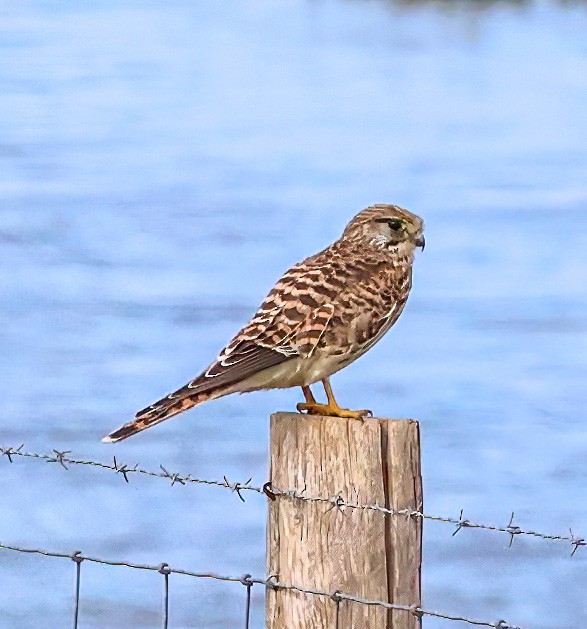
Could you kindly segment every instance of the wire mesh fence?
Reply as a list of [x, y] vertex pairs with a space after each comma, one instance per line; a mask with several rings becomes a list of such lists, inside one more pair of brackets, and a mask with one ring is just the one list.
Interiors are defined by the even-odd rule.
[[[572, 548], [571, 555], [587, 543], [584, 538], [575, 536], [571, 530], [568, 535], [543, 533], [532, 529], [524, 529], [514, 523], [514, 513], [509, 518], [508, 523], [502, 526], [475, 522], [463, 516], [462, 510], [457, 517], [438, 516], [411, 509], [394, 510], [375, 504], [360, 504], [347, 501], [341, 495], [331, 496], [310, 496], [305, 493], [274, 487], [269, 483], [259, 486], [252, 486], [250, 478], [245, 482], [232, 482], [225, 477], [221, 480], [202, 479], [190, 475], [169, 472], [162, 464], [158, 471], [147, 470], [135, 465], [122, 464], [114, 457], [112, 463], [74, 458], [69, 451], [53, 450], [49, 453], [28, 452], [21, 446], [0, 447], [0, 456], [12, 464], [18, 459], [33, 462], [53, 463], [68, 471], [77, 466], [83, 466], [120, 475], [127, 484], [134, 475], [167, 480], [173, 486], [205, 485], [225, 489], [236, 494], [244, 503], [246, 492], [264, 496], [270, 500], [293, 500], [317, 502], [327, 504], [329, 509], [369, 510], [400, 517], [419, 518], [453, 526], [452, 536], [463, 529], [482, 530], [509, 535], [511, 545], [516, 536], [526, 536], [546, 541], [568, 543]], [[0, 541], [0, 549], [19, 553], [71, 560], [75, 565], [73, 620], [74, 629], [78, 629], [80, 620], [80, 603], [82, 588], [82, 562], [156, 572], [162, 575], [162, 628], [168, 629], [170, 614], [169, 593], [170, 587], [169, 576], [173, 575], [241, 584], [245, 589], [243, 616], [243, 627], [249, 629], [251, 621], [251, 592], [254, 585], [281, 590], [289, 590], [308, 595], [329, 598], [336, 607], [337, 619], [341, 603], [372, 606], [401, 611], [421, 618], [426, 616], [478, 626], [499, 629], [522, 629], [501, 619], [493, 622], [473, 619], [462, 616], [425, 609], [417, 605], [401, 605], [379, 600], [372, 600], [338, 590], [331, 592], [278, 581], [278, 575], [269, 575], [264, 578], [249, 575], [231, 576], [210, 572], [199, 572], [169, 566], [166, 562], [155, 565], [143, 564], [121, 559], [108, 559], [85, 555], [81, 551], [59, 552], [36, 548], [29, 548]]]
[[50, 551], [45, 549], [27, 548], [0, 542], [0, 549], [16, 552], [54, 558], [69, 559], [75, 563], [73, 627], [78, 629], [81, 594], [81, 566], [84, 561], [114, 567], [121, 567], [156, 572], [163, 576], [163, 600], [162, 625], [163, 629], [168, 629], [170, 616], [169, 593], [169, 576], [173, 574], [187, 577], [235, 583], [239, 583], [245, 587], [243, 618], [243, 627], [250, 629], [251, 613], [251, 591], [254, 585], [258, 585], [279, 590], [288, 590], [309, 595], [329, 598], [336, 607], [337, 615], [342, 603], [382, 607], [386, 609], [402, 611], [420, 617], [428, 616], [451, 621], [455, 621], [475, 626], [497, 629], [523, 629], [500, 619], [494, 622], [484, 621], [425, 609], [417, 605], [401, 605], [379, 600], [367, 599], [340, 591], [328, 592], [323, 590], [305, 587], [299, 585], [282, 583], [273, 574], [264, 579], [247, 574], [239, 577], [219, 574], [211, 572], [198, 572], [172, 567], [165, 563], [154, 565], [136, 563], [125, 560], [115, 560], [84, 555], [80, 550], [71, 553]]

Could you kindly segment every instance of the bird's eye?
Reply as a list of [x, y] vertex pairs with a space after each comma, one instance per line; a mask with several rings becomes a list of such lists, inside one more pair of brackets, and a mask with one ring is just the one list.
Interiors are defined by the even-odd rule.
[[380, 219], [376, 219], [376, 222], [385, 223], [389, 226], [392, 231], [396, 231], [401, 230], [403, 226], [401, 221], [396, 219], [393, 219], [384, 218]]

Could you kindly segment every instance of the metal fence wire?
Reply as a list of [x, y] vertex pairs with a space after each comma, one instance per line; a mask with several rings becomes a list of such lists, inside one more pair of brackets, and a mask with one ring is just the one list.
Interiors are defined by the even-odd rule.
[[[305, 491], [299, 492], [273, 487], [269, 482], [260, 487], [251, 485], [251, 479], [243, 483], [229, 481], [225, 476], [222, 481], [198, 478], [189, 474], [185, 475], [169, 472], [162, 464], [159, 471], [151, 471], [121, 463], [114, 457], [111, 463], [73, 458], [70, 451], [52, 450], [51, 454], [28, 452], [22, 446], [16, 447], [0, 447], [0, 457], [12, 463], [17, 459], [57, 464], [67, 471], [76, 466], [86, 466], [120, 475], [127, 484], [134, 475], [168, 480], [172, 486], [205, 485], [226, 489], [234, 493], [244, 502], [246, 492], [263, 495], [270, 499], [298, 500], [324, 503], [339, 510], [352, 509], [371, 510], [400, 517], [417, 518], [452, 525], [454, 536], [463, 529], [483, 530], [510, 536], [510, 547], [516, 536], [526, 536], [542, 540], [568, 543], [572, 548], [571, 555], [587, 543], [584, 538], [575, 536], [570, 529], [569, 535], [546, 534], [530, 529], [524, 529], [514, 523], [513, 512], [504, 526], [474, 522], [463, 516], [463, 511], [456, 517], [435, 516], [411, 509], [394, 510], [375, 504], [358, 504], [347, 501], [341, 496], [308, 496]], [[171, 575], [182, 575], [187, 577], [237, 583], [245, 587], [244, 614], [243, 627], [250, 629], [252, 587], [257, 585], [275, 589], [293, 591], [309, 595], [329, 598], [336, 607], [337, 629], [347, 629], [338, 626], [338, 612], [342, 602], [359, 605], [378, 606], [415, 615], [421, 618], [426, 616], [478, 626], [499, 629], [522, 629], [501, 619], [494, 622], [483, 621], [424, 609], [416, 605], [403, 605], [368, 599], [340, 591], [329, 592], [300, 585], [279, 582], [277, 574], [263, 578], [255, 578], [248, 574], [240, 577], [223, 575], [212, 572], [198, 572], [171, 567], [166, 563], [155, 565], [141, 564], [125, 560], [113, 560], [88, 556], [79, 551], [70, 553], [23, 547], [0, 542], [0, 549], [21, 553], [57, 558], [69, 559], [75, 563], [75, 576], [73, 622], [74, 629], [79, 629], [82, 566], [83, 562], [157, 572], [163, 576], [163, 599], [162, 628], [168, 629], [170, 613], [169, 595]]]
[[169, 596], [169, 575], [182, 575], [187, 577], [235, 583], [239, 583], [245, 587], [244, 622], [245, 629], [249, 629], [251, 618], [251, 590], [254, 585], [280, 590], [289, 590], [309, 595], [330, 598], [337, 609], [343, 600], [353, 604], [381, 607], [387, 609], [401, 611], [421, 617], [427, 616], [452, 621], [456, 621], [475, 626], [497, 629], [523, 629], [520, 627], [512, 625], [501, 619], [493, 623], [424, 609], [416, 605], [400, 605], [378, 600], [367, 599], [339, 591], [329, 592], [323, 590], [303, 587], [299, 585], [280, 583], [276, 577], [271, 575], [266, 578], [254, 578], [249, 573], [240, 577], [223, 575], [211, 572], [197, 572], [171, 567], [166, 562], [158, 565], [141, 564], [123, 560], [112, 560], [84, 555], [80, 550], [72, 553], [58, 552], [42, 549], [28, 548], [0, 543], [0, 549], [21, 553], [73, 560], [75, 564], [75, 578], [73, 624], [74, 629], [78, 629], [81, 594], [81, 566], [83, 562], [95, 563], [108, 566], [128, 568], [156, 572], [163, 576], [163, 602], [162, 625], [163, 629], [168, 629], [170, 615]]
[[465, 517], [462, 509], [458, 516], [444, 516], [428, 514], [415, 509], [392, 509], [376, 504], [359, 504], [344, 499], [342, 495], [328, 496], [312, 496], [303, 491], [299, 492], [283, 488], [277, 488], [266, 482], [263, 486], [251, 486], [251, 478], [244, 482], [231, 482], [225, 477], [221, 480], [214, 480], [198, 478], [188, 474], [184, 475], [168, 471], [162, 464], [159, 471], [145, 470], [136, 464], [132, 466], [122, 463], [113, 456], [113, 462], [109, 463], [73, 458], [70, 451], [52, 450], [52, 454], [27, 452], [22, 445], [18, 447], [0, 447], [0, 457], [5, 457], [11, 463], [18, 457], [24, 459], [59, 464], [64, 470], [69, 470], [69, 466], [86, 466], [120, 475], [127, 484], [133, 475], [167, 480], [172, 485], [187, 486], [191, 484], [204, 485], [226, 489], [234, 493], [244, 502], [246, 492], [264, 494], [271, 499], [281, 498], [285, 499], [325, 503], [342, 511], [347, 509], [370, 510], [392, 515], [426, 520], [450, 525], [454, 528], [451, 535], [455, 535], [463, 529], [481, 530], [508, 535], [510, 539], [510, 547], [517, 536], [525, 536], [547, 541], [562, 542], [571, 546], [571, 557], [579, 548], [587, 545], [586, 539], [575, 535], [569, 527], [569, 534], [553, 534], [540, 532], [531, 528], [524, 528], [514, 523], [515, 513], [509, 513], [507, 524], [502, 525], [481, 523]]

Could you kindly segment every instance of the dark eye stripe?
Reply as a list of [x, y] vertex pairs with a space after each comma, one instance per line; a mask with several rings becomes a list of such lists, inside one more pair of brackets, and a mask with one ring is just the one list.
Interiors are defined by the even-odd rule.
[[377, 218], [379, 219], [375, 219], [375, 222], [383, 223], [387, 223], [391, 229], [395, 231], [401, 229], [403, 226], [402, 222], [396, 219], [384, 218]]

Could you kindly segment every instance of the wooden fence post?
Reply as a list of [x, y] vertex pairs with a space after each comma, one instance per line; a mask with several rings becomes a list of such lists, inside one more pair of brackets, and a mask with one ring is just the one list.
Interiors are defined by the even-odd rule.
[[[420, 518], [387, 514], [374, 510], [340, 508], [324, 502], [299, 500], [278, 495], [269, 505], [267, 540], [267, 570], [281, 582], [333, 592], [339, 591], [365, 598], [406, 605], [421, 604], [421, 546], [422, 522]], [[364, 421], [278, 412], [271, 417], [270, 456], [270, 480], [274, 489], [292, 490], [310, 497], [332, 497], [340, 495], [346, 502], [365, 505], [377, 504], [392, 509], [422, 509], [422, 496], [418, 422], [410, 420], [368, 419]], [[267, 589], [266, 628], [274, 629], [421, 629], [420, 619], [412, 613], [343, 601], [337, 603], [329, 598], [300, 593], [294, 590]]]

